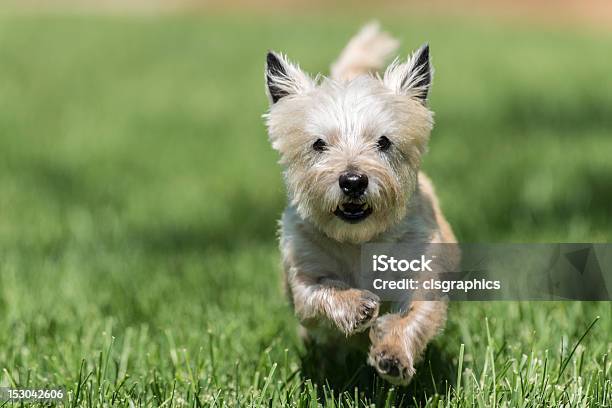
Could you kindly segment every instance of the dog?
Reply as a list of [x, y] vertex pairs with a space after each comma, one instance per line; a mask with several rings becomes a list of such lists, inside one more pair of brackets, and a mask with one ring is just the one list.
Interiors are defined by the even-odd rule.
[[331, 68], [331, 77], [311, 77], [282, 54], [271, 51], [267, 54], [265, 73], [266, 91], [271, 106], [264, 116], [272, 147], [279, 152], [289, 201], [280, 221], [280, 247], [287, 291], [306, 339], [316, 344], [363, 348], [368, 353], [367, 362], [386, 380], [394, 384], [407, 385], [415, 373], [415, 367], [429, 342], [445, 325], [447, 305], [444, 301], [409, 300], [387, 304], [375, 294], [356, 285], [361, 245], [369, 242], [398, 243], [421, 241], [432, 243], [455, 243], [453, 231], [441, 212], [431, 181], [420, 171], [421, 159], [426, 150], [433, 124], [433, 115], [427, 103], [432, 77], [429, 45], [422, 46], [403, 62], [396, 60], [387, 67], [383, 75], [375, 74], [398, 47], [398, 41], [380, 30], [378, 24], [370, 23], [352, 38]]

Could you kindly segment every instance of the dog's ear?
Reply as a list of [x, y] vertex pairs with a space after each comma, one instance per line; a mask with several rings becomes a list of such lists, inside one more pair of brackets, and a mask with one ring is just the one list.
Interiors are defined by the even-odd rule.
[[277, 102], [282, 98], [291, 95], [301, 93], [310, 89], [314, 86], [314, 81], [297, 66], [288, 61], [284, 55], [269, 51], [267, 55], [265, 74], [267, 93], [272, 105]]
[[429, 50], [429, 44], [424, 44], [408, 58], [405, 63], [400, 63], [396, 60], [386, 70], [383, 81], [385, 85], [397, 93], [413, 97], [424, 103], [426, 102], [431, 84], [433, 71], [430, 63]]

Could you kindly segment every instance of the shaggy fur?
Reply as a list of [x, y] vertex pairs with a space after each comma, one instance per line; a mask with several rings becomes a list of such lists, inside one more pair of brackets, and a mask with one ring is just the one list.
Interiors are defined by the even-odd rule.
[[[281, 220], [281, 251], [289, 295], [308, 338], [316, 342], [363, 347], [365, 332], [369, 329], [369, 363], [385, 378], [393, 383], [407, 384], [415, 373], [414, 365], [430, 340], [444, 324], [447, 306], [442, 302], [410, 301], [384, 305], [374, 293], [356, 287], [360, 258], [360, 245], [369, 242], [455, 242], [452, 230], [442, 215], [431, 183], [419, 170], [433, 124], [433, 115], [426, 103], [432, 73], [429, 61], [429, 46], [423, 46], [404, 62], [393, 61], [381, 77], [370, 72], [381, 68], [387, 56], [397, 48], [397, 41], [373, 25], [368, 25], [351, 40], [332, 69], [332, 78], [310, 77], [284, 56], [272, 52], [268, 54], [266, 73], [267, 90], [271, 105], [265, 117], [272, 145], [280, 154], [290, 202]], [[367, 187], [362, 195], [349, 197], [339, 184], [339, 177], [346, 173], [367, 175]], [[357, 222], [349, 222], [337, 214], [349, 204], [372, 212]]]

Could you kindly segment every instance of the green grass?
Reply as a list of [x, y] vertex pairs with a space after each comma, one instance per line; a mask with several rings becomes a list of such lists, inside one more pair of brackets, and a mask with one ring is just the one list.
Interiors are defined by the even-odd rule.
[[[304, 350], [297, 335], [295, 319], [282, 294], [275, 228], [285, 200], [276, 153], [269, 147], [260, 115], [266, 110], [262, 72], [266, 48], [286, 51], [309, 71], [324, 70], [364, 18], [311, 16], [301, 17], [32, 17], [0, 18], [0, 385], [63, 386], [69, 391], [68, 406], [316, 405], [351, 406], [368, 404], [449, 406], [611, 406], [612, 305], [608, 303], [452, 303], [447, 331], [431, 345], [413, 383], [403, 390], [384, 385], [360, 359], [321, 373], [315, 352]], [[611, 242], [612, 119], [611, 36], [490, 23], [395, 16], [382, 22], [404, 40], [404, 53], [427, 40], [431, 44], [436, 74], [431, 103], [438, 122], [423, 166], [435, 182], [446, 214], [463, 242]]]

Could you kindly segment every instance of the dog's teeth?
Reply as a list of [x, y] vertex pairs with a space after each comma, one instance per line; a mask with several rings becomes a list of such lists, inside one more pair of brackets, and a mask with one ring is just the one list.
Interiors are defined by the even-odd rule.
[[342, 211], [345, 211], [344, 204], [340, 204], [339, 207]]
[[363, 206], [363, 210], [367, 210], [369, 208], [369, 204], [367, 203], [366, 202]]

